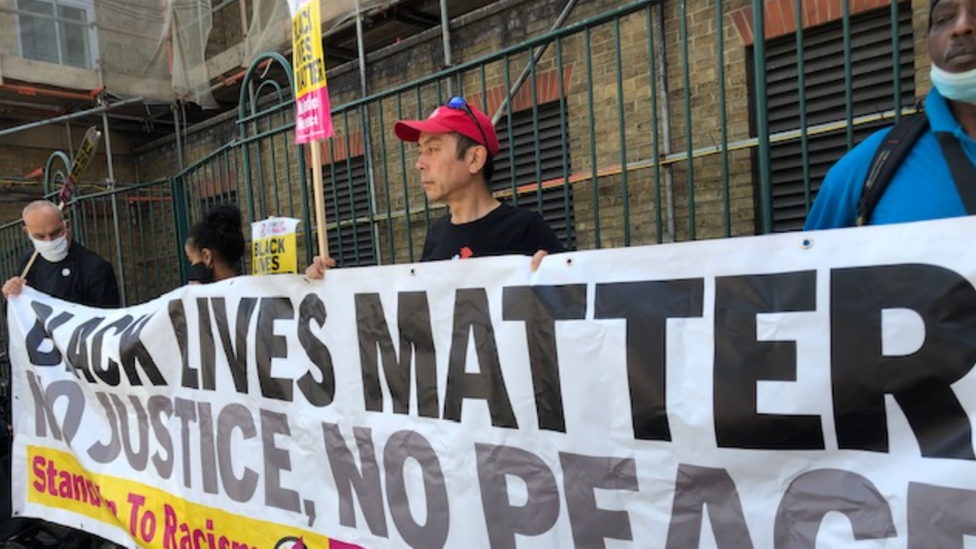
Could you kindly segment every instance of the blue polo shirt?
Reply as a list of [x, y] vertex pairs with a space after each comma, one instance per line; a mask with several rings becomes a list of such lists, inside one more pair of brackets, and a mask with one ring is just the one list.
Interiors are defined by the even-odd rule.
[[[870, 224], [886, 224], [963, 216], [966, 212], [934, 132], [950, 132], [958, 138], [969, 160], [976, 165], [976, 142], [966, 134], [954, 117], [946, 100], [933, 88], [927, 96], [925, 110], [930, 128], [924, 133], [905, 159], [878, 203], [869, 221]], [[873, 134], [846, 154], [829, 170], [804, 226], [804, 230], [826, 229], [855, 226], [858, 204], [872, 159], [878, 147], [891, 128], [887, 128]]]

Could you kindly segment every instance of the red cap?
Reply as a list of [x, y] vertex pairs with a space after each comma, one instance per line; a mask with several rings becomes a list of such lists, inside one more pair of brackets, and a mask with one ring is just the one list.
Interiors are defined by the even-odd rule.
[[[485, 146], [493, 157], [499, 153], [500, 147], [496, 133], [490, 119], [478, 109], [466, 103], [460, 98], [454, 98], [445, 105], [437, 108], [425, 121], [405, 120], [396, 122], [394, 128], [396, 136], [403, 141], [415, 142], [419, 140], [421, 132], [433, 133], [437, 134], [455, 132], [465, 136], [480, 144]], [[460, 105], [468, 105], [466, 109]]]

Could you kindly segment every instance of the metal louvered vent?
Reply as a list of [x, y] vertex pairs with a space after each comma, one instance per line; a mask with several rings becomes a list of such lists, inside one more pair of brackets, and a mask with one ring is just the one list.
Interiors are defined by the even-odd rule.
[[341, 267], [377, 265], [372, 227], [369, 218], [370, 204], [364, 156], [358, 156], [323, 167], [323, 176], [325, 188], [325, 199], [326, 219], [329, 224], [338, 222], [339, 226], [330, 230], [328, 234], [329, 250], [330, 255]]
[[[892, 43], [893, 29], [890, 8], [886, 7], [850, 17], [853, 116], [856, 117], [895, 109]], [[803, 63], [807, 126], [846, 120], [846, 107], [843, 21], [838, 20], [803, 32]], [[797, 49], [795, 34], [768, 41], [766, 59], [770, 134], [800, 128]], [[780, 232], [801, 229], [806, 216], [802, 148], [802, 140], [772, 145], [770, 155], [773, 201], [773, 231]], [[848, 150], [846, 128], [808, 137], [808, 158], [812, 200], [828, 170]], [[914, 104], [914, 50], [911, 5], [901, 1], [898, 8], [898, 22], [901, 101], [903, 108]], [[854, 144], [858, 143], [878, 129], [892, 124], [888, 121], [854, 127]]]
[[[536, 110], [528, 109], [514, 113], [511, 118], [512, 130], [508, 127], [508, 117], [503, 117], [496, 129], [502, 149], [495, 160], [495, 170], [491, 186], [493, 191], [503, 191], [549, 181], [568, 179], [571, 172], [567, 115], [565, 109], [558, 100], [538, 106]], [[534, 189], [518, 196], [517, 206], [538, 211], [560, 239], [567, 250], [575, 249], [574, 215], [572, 189], [567, 182], [538, 191]], [[538, 122], [537, 127], [533, 123], [535, 113]]]

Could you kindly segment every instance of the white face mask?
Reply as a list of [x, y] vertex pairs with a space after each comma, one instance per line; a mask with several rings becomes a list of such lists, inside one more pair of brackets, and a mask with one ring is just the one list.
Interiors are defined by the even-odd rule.
[[976, 104], [976, 69], [971, 70], [959, 73], [950, 73], [932, 64], [930, 74], [931, 81], [940, 94], [947, 99], [969, 103]]
[[33, 244], [38, 253], [47, 261], [53, 263], [59, 262], [65, 259], [68, 253], [69, 242], [66, 234], [61, 237], [53, 240], [47, 241], [39, 240], [31, 238]]

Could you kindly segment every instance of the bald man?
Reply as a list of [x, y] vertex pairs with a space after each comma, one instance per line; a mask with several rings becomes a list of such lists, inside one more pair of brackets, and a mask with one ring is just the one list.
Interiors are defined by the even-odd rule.
[[[21, 213], [25, 231], [39, 255], [25, 278], [16, 275], [3, 283], [2, 292], [7, 299], [15, 298], [21, 293], [25, 283], [38, 291], [71, 302], [94, 307], [107, 308], [118, 308], [120, 304], [116, 278], [111, 265], [97, 254], [71, 239], [67, 221], [63, 217], [62, 212], [53, 203], [43, 200], [38, 200], [27, 205]], [[100, 546], [106, 542], [89, 534], [36, 520], [19, 517], [10, 518], [10, 491], [0, 494], [0, 539], [7, 539], [32, 525], [43, 524], [42, 531], [56, 532], [58, 537], [69, 540], [62, 546]], [[22, 273], [32, 254], [26, 254], [19, 265], [16, 273]], [[9, 463], [4, 462], [2, 473], [9, 477]]]
[[[22, 217], [25, 232], [39, 255], [25, 278], [15, 276], [6, 281], [2, 288], [3, 296], [9, 299], [20, 294], [25, 283], [38, 291], [71, 302], [94, 307], [107, 308], [116, 308], [120, 306], [117, 282], [111, 265], [97, 254], [71, 239], [67, 221], [63, 217], [62, 212], [53, 204], [45, 200], [38, 200], [27, 205], [23, 211]], [[29, 253], [19, 264], [18, 273], [22, 272], [30, 257]]]

